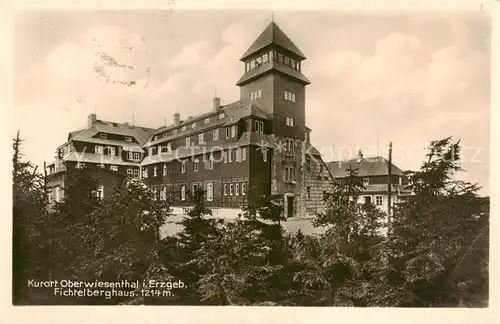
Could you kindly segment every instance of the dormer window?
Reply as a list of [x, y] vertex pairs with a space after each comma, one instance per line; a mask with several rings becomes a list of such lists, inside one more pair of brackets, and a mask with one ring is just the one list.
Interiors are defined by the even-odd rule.
[[130, 142], [132, 142], [132, 138], [130, 137], [125, 137], [125, 141]]
[[196, 122], [193, 122], [191, 126], [193, 127], [191, 128], [195, 128], [196, 126]]
[[184, 131], [186, 131], [187, 127], [185, 126], [183, 126], [181, 130]]
[[219, 115], [219, 119], [221, 119], [225, 118], [225, 113], [220, 113]]
[[204, 121], [205, 124], [208, 124], [210, 122], [210, 118], [206, 118]]
[[107, 134], [105, 133], [100, 133], [100, 138], [106, 139], [107, 138]]

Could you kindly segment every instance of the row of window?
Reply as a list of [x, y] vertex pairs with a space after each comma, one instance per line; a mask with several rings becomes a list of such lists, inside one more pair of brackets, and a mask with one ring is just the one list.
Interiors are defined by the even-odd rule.
[[284, 91], [284, 99], [287, 100], [294, 102], [296, 101], [295, 97], [295, 93], [292, 93], [288, 91]]
[[284, 178], [285, 182], [294, 182], [295, 180], [295, 168], [291, 166], [286, 166], [284, 169]]
[[286, 125], [292, 127], [293, 127], [295, 123], [294, 122], [294, 118], [288, 117], [286, 117]]
[[105, 146], [107, 147], [96, 145], [95, 148], [95, 154], [113, 155], [117, 155], [115, 154], [116, 152], [115, 147]]
[[278, 52], [274, 50], [270, 50], [263, 53], [257, 57], [250, 60], [245, 63], [245, 73], [253, 69], [258, 68], [262, 64], [275, 60], [279, 63], [284, 64], [296, 70], [300, 71], [300, 62], [288, 56]]
[[262, 97], [262, 89], [257, 89], [259, 90], [252, 91], [250, 94], [250, 99], [252, 100]]
[[[221, 152], [223, 153], [223, 163], [241, 162], [246, 160], [246, 148], [240, 148]], [[208, 170], [213, 170], [214, 166], [214, 160], [212, 156], [206, 161], [204, 161], [205, 169]], [[200, 165], [200, 161], [196, 159], [193, 162], [193, 171], [195, 172], [199, 171]], [[158, 176], [159, 167], [153, 165], [153, 177]], [[167, 176], [168, 168], [165, 163], [162, 168], [162, 172], [163, 176]], [[181, 173], [186, 173], [186, 163], [181, 163]], [[148, 179], [148, 169], [144, 167], [143, 172], [143, 177]]]
[[[189, 124], [183, 125], [180, 129], [182, 131], [187, 131], [188, 128], [194, 129], [197, 125], [196, 121]], [[153, 141], [155, 141], [161, 137], [167, 137], [170, 133], [166, 132], [165, 133], [153, 136]], [[226, 117], [225, 113], [223, 112], [222, 112], [217, 115], [217, 119], [222, 119]], [[204, 119], [204, 124], [209, 124], [211, 120], [210, 117], [208, 117]], [[172, 130], [172, 134], [177, 134], [179, 130], [179, 128], [176, 128]]]
[[223, 186], [223, 195], [226, 196], [245, 196], [246, 194], [246, 183], [225, 183]]
[[[99, 137], [103, 139], [107, 139], [108, 138], [108, 134], [106, 133], [99, 133]], [[126, 136], [125, 135], [124, 140], [127, 142], [132, 142], [132, 137]]]

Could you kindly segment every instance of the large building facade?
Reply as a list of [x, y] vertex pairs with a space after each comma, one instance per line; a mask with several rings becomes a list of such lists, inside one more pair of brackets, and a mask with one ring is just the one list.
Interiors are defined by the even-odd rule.
[[[331, 191], [334, 179], [318, 151], [310, 143], [311, 130], [306, 126], [305, 101], [306, 86], [311, 82], [303, 75], [302, 66], [304, 55], [273, 21], [260, 35], [239, 60], [243, 63], [242, 75], [236, 84], [240, 89], [240, 99], [223, 106], [219, 97], [213, 98], [213, 105], [207, 113], [182, 120], [179, 113], [174, 113], [174, 124], [157, 129], [153, 129], [97, 120], [95, 115], [90, 115], [87, 129], [70, 133], [67, 142], [60, 147], [57, 161], [49, 167], [53, 186], [63, 186], [63, 178], [76, 168], [85, 168], [106, 178], [134, 177], [140, 178], [151, 187], [157, 199], [169, 199], [174, 207], [189, 205], [189, 194], [198, 188], [203, 188], [206, 206], [214, 208], [239, 208], [262, 195], [281, 195], [286, 216], [290, 217], [311, 215], [324, 209], [323, 194]], [[106, 196], [106, 190], [113, 180], [108, 180], [99, 191], [100, 196]]]

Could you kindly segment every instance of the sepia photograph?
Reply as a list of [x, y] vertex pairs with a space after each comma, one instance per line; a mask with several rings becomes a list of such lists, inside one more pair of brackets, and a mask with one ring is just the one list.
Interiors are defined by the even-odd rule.
[[482, 308], [490, 307], [490, 140], [492, 17], [479, 3], [475, 10], [384, 11], [272, 9], [183, 10], [173, 2], [159, 10], [18, 10], [14, 16], [14, 103], [11, 140], [12, 168], [12, 306], [48, 305], [129, 306], [137, 305], [305, 307]]

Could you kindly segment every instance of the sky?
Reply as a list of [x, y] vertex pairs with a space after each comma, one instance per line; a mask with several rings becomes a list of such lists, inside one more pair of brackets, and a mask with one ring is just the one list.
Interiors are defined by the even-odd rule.
[[[482, 185], [481, 194], [489, 195], [490, 123], [490, 19], [485, 12], [370, 12], [310, 11], [274, 11], [274, 20], [307, 57], [302, 66], [302, 72], [312, 83], [306, 87], [306, 125], [312, 129], [311, 140], [326, 161], [354, 158], [360, 148], [366, 156], [381, 155], [387, 157], [389, 141], [393, 143], [393, 162], [402, 169], [416, 169], [421, 165], [428, 142], [450, 136], [461, 140], [464, 170], [458, 178]], [[244, 64], [238, 60], [271, 20], [271, 12], [252, 10], [186, 10], [136, 11], [26, 11], [17, 13], [15, 21], [15, 103], [13, 131], [20, 130], [27, 159], [38, 165], [54, 160], [55, 149], [66, 141], [68, 133], [86, 127], [88, 115], [96, 111], [98, 119], [119, 122], [133, 122], [138, 126], [157, 127], [173, 123], [173, 114], [178, 110], [182, 118], [210, 111], [215, 92], [224, 105], [239, 100], [239, 89], [235, 84], [244, 72]], [[103, 56], [117, 60], [107, 65], [100, 63]]]

